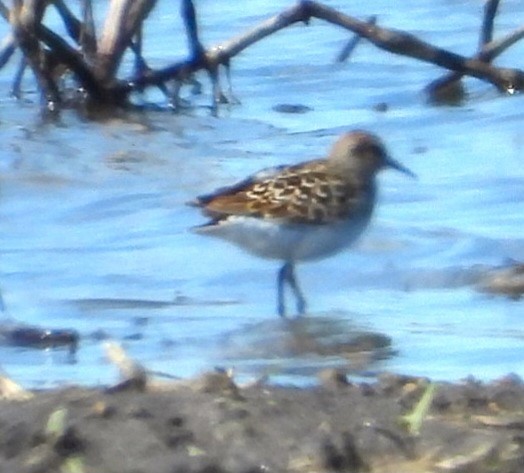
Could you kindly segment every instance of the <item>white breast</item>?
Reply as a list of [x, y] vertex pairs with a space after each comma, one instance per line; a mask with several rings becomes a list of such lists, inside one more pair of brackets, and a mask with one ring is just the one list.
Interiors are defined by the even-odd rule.
[[371, 212], [356, 218], [341, 221], [336, 223], [316, 225], [314, 224], [286, 223], [272, 219], [264, 219], [241, 216], [231, 216], [215, 225], [197, 228], [199, 233], [216, 237], [229, 241], [250, 252], [260, 257], [290, 261], [299, 261], [321, 259], [334, 254], [350, 246], [362, 233], [369, 223]]

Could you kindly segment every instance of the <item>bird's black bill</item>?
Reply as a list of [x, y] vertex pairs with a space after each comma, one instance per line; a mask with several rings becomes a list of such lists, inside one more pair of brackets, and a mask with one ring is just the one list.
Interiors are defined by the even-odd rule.
[[397, 161], [392, 158], [388, 156], [386, 160], [386, 165], [391, 168], [403, 173], [411, 177], [412, 178], [417, 179], [417, 175]]

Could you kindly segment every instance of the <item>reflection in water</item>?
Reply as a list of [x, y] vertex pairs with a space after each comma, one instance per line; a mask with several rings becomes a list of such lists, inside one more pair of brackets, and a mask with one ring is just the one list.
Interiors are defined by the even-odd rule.
[[255, 373], [277, 375], [281, 377], [292, 374], [301, 376], [314, 375], [322, 368], [336, 367], [350, 373], [371, 371], [378, 360], [384, 360], [394, 355], [390, 337], [383, 334], [365, 330], [347, 321], [348, 314], [338, 314], [327, 315], [313, 314], [292, 319], [276, 319], [246, 326], [226, 336], [218, 349], [220, 358], [227, 366], [232, 365], [239, 373], [250, 374]]

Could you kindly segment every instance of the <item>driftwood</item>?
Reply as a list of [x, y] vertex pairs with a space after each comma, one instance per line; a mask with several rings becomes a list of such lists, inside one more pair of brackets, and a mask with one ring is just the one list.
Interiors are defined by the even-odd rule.
[[[524, 88], [524, 73], [521, 69], [501, 68], [491, 65], [494, 58], [524, 36], [523, 27], [498, 40], [493, 41], [493, 23], [500, 0], [488, 0], [485, 5], [485, 11], [478, 54], [469, 58], [435, 46], [408, 33], [376, 25], [373, 16], [368, 22], [357, 19], [315, 1], [303, 0], [246, 32], [218, 46], [206, 49], [199, 39], [197, 15], [192, 0], [181, 0], [181, 14], [184, 20], [189, 48], [188, 58], [160, 69], [151, 69], [142, 55], [141, 42], [142, 26], [157, 0], [110, 0], [108, 13], [98, 38], [94, 26], [91, 0], [83, 0], [82, 18], [78, 19], [71, 13], [64, 0], [14, 0], [10, 11], [0, 0], [0, 14], [11, 24], [12, 30], [0, 49], [0, 67], [4, 66], [18, 47], [22, 51], [24, 59], [19, 71], [20, 78], [27, 63], [35, 76], [47, 109], [54, 110], [62, 102], [62, 91], [58, 85], [59, 76], [66, 70], [70, 71], [88, 103], [113, 107], [127, 105], [131, 93], [157, 86], [177, 104], [181, 85], [188, 82], [195, 83], [193, 76], [197, 71], [206, 70], [213, 85], [213, 104], [215, 111], [218, 104], [227, 100], [220, 87], [218, 70], [225, 66], [228, 79], [231, 60], [248, 47], [270, 35], [297, 22], [308, 24], [312, 18], [318, 18], [346, 29], [386, 51], [434, 64], [452, 72], [429, 85], [426, 90], [431, 97], [451, 84], [457, 84], [461, 77], [470, 76], [490, 83], [501, 92], [512, 93]], [[75, 46], [70, 44], [42, 23], [45, 9], [52, 6], [57, 9]], [[129, 79], [118, 78], [119, 67], [124, 54], [129, 48], [135, 55], [135, 71]], [[344, 61], [356, 40], [337, 56]]]
[[[479, 49], [476, 58], [489, 64], [498, 55], [521, 38], [523, 30], [517, 30], [507, 37], [502, 41], [493, 42], [494, 20], [499, 6], [500, 0], [487, 0], [484, 9], [484, 13], [479, 42]], [[430, 83], [425, 89], [431, 101], [438, 102], [450, 102], [454, 103], [462, 101], [465, 95], [465, 92], [460, 81], [465, 74], [458, 72], [452, 72]]]

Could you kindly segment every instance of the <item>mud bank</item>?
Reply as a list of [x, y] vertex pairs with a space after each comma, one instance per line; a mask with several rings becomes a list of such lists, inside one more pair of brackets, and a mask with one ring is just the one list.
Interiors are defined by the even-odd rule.
[[430, 383], [427, 379], [385, 374], [373, 383], [353, 383], [334, 370], [321, 373], [318, 386], [308, 388], [280, 387], [261, 382], [239, 387], [225, 372], [208, 373], [194, 380], [165, 383], [125, 383], [116, 387], [89, 389], [73, 387], [50, 391], [18, 393], [0, 401], [0, 472], [141, 472], [156, 473], [191, 472], [404, 472], [520, 472], [524, 463], [524, 385], [518, 377], [510, 375], [487, 384], [470, 379], [457, 383]]

